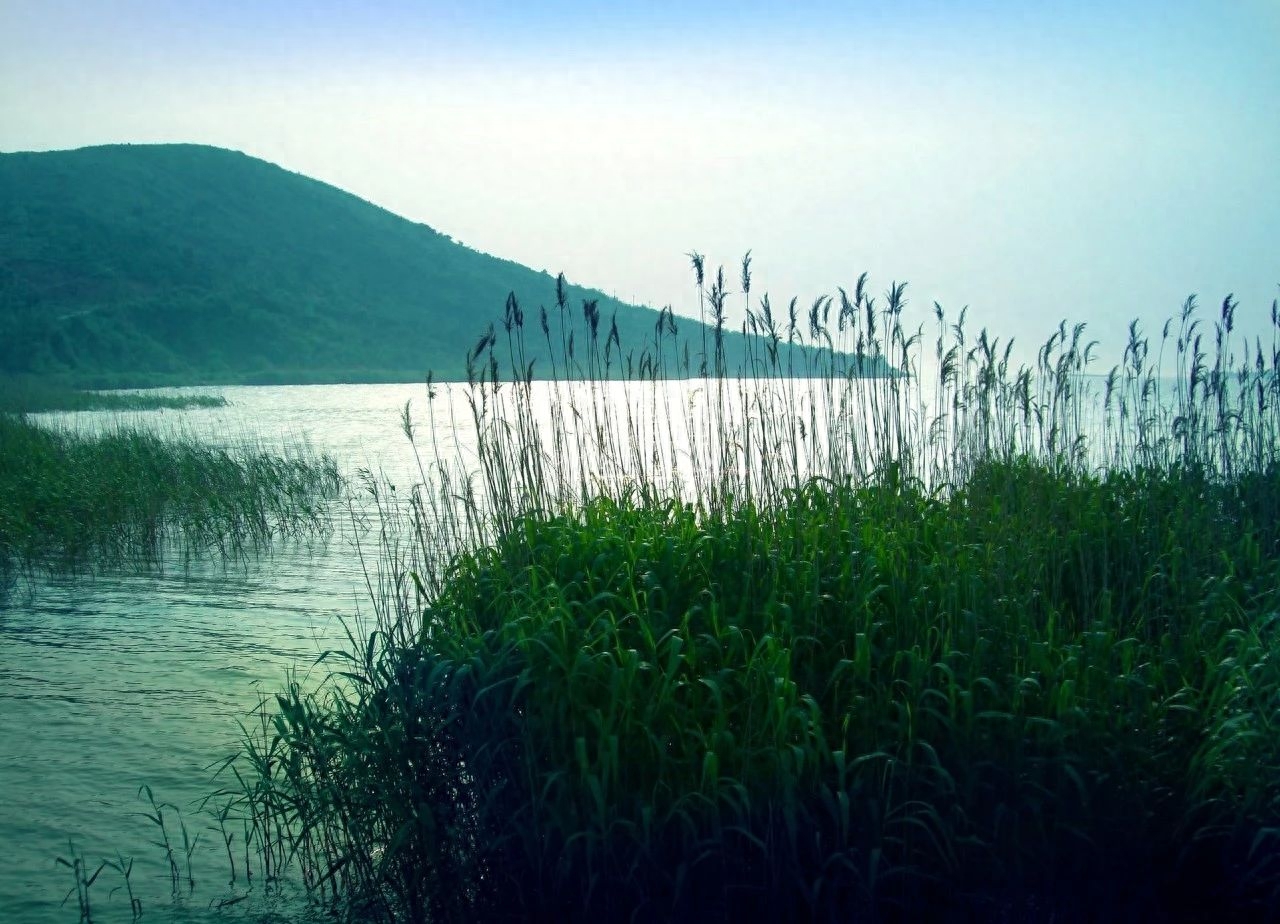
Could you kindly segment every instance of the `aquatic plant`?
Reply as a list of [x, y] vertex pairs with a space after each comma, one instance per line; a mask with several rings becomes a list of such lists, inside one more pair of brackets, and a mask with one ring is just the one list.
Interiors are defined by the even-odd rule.
[[74, 885], [64, 898], [62, 903], [64, 906], [73, 894], [77, 897], [80, 924], [92, 924], [91, 888], [108, 865], [104, 860], [91, 874], [84, 858], [78, 854], [73, 843], [68, 840], [68, 851], [70, 859], [59, 856], [55, 859], [57, 864], [71, 870], [74, 880]]
[[335, 497], [342, 483], [334, 461], [302, 451], [283, 456], [251, 445], [230, 449], [217, 448], [179, 434], [163, 436], [124, 426], [93, 436], [39, 426], [20, 416], [0, 414], [0, 572], [154, 563], [167, 548], [180, 555], [212, 552], [232, 559], [275, 538], [293, 537], [327, 530], [326, 504]]
[[138, 411], [166, 409], [218, 408], [227, 406], [227, 400], [219, 394], [163, 394], [115, 391], [95, 391], [65, 388], [36, 378], [24, 377], [0, 377], [0, 413], [32, 413], [56, 411]]
[[[374, 590], [378, 624], [325, 657], [334, 673], [317, 693], [291, 682], [247, 734], [237, 789], [263, 855], [276, 871], [292, 861], [321, 900], [359, 920], [848, 918], [1041, 920], [1274, 916], [1280, 908], [1280, 474], [1280, 319], [1272, 306], [1272, 340], [1233, 351], [1234, 300], [1227, 298], [1209, 340], [1191, 300], [1154, 349], [1134, 324], [1120, 365], [1090, 378], [1095, 349], [1080, 326], [1059, 325], [1029, 365], [1017, 365], [1012, 348], [935, 308], [936, 338], [903, 328], [904, 285], [872, 297], [862, 276], [851, 291], [775, 313], [767, 297], [748, 307], [749, 360], [731, 376], [719, 346], [728, 294], [723, 272], [711, 275], [694, 255], [700, 301], [711, 320], [700, 358], [666, 350], [679, 319], [663, 311], [650, 342], [629, 353], [589, 302], [576, 314], [562, 296], [537, 315], [545, 343], [561, 347], [546, 382], [523, 362], [524, 309], [507, 301], [504, 348], [490, 329], [471, 350], [461, 405], [478, 447], [475, 459], [453, 459], [441, 434], [419, 432], [408, 406], [402, 423], [420, 456], [421, 484], [405, 498], [370, 482], [371, 501], [385, 521], [384, 561]], [[779, 345], [807, 341], [818, 351], [783, 354]], [[451, 400], [452, 392], [428, 382], [428, 401]], [[396, 541], [395, 519], [407, 522], [413, 542]]]

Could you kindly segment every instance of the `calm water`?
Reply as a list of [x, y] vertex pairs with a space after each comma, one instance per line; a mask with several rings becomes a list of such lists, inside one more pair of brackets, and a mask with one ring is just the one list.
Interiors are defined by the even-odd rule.
[[[217, 901], [247, 894], [243, 877], [232, 887], [220, 836], [196, 803], [218, 787], [206, 768], [237, 750], [238, 722], [295, 667], [305, 679], [320, 652], [343, 641], [342, 621], [369, 609], [354, 529], [339, 511], [333, 537], [305, 547], [275, 547], [267, 557], [245, 564], [170, 565], [161, 572], [43, 580], [0, 600], [0, 922], [74, 922], [80, 917], [75, 895], [61, 906], [74, 878], [55, 858], [69, 858], [69, 840], [92, 869], [119, 854], [136, 859], [132, 879], [146, 921], [257, 920], [283, 910], [292, 920], [298, 907], [267, 896], [255, 880], [252, 899], [215, 912]], [[233, 404], [226, 409], [130, 414], [122, 419], [140, 426], [182, 431], [223, 443], [252, 438], [273, 449], [296, 447], [300, 441], [335, 456], [349, 475], [363, 466], [407, 479], [413, 458], [398, 421], [405, 400], [422, 397], [422, 386], [314, 386], [219, 389]], [[201, 836], [191, 859], [195, 890], [174, 902], [165, 858], [137, 793], [142, 784], [179, 809], [192, 837]], [[107, 868], [90, 891], [96, 923], [131, 920], [120, 874]], [[51, 423], [88, 430], [116, 425], [120, 415], [78, 413], [45, 417]], [[171, 836], [182, 842], [175, 812], [166, 812]]]

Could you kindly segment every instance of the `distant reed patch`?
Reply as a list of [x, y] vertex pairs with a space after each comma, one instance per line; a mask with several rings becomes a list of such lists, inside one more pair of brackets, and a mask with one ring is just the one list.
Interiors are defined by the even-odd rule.
[[199, 408], [219, 408], [227, 406], [227, 400], [220, 395], [206, 394], [160, 394], [141, 392], [97, 391], [66, 388], [34, 378], [0, 378], [0, 413], [34, 413], [60, 411], [121, 411], [176, 410]]
[[214, 553], [234, 558], [274, 539], [326, 530], [326, 502], [336, 496], [342, 483], [334, 461], [301, 452], [289, 457], [246, 446], [238, 450], [219, 449], [182, 435], [162, 436], [124, 426], [94, 436], [40, 427], [20, 416], [0, 414], [0, 568], [11, 576], [18, 571], [154, 563], [166, 548], [180, 554]]

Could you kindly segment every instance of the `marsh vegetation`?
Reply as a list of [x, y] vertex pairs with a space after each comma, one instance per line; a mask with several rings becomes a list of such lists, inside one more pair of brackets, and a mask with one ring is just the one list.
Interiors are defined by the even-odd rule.
[[[0, 578], [21, 572], [155, 564], [166, 549], [181, 556], [210, 553], [231, 559], [262, 547], [274, 538], [296, 537], [326, 530], [325, 507], [342, 486], [334, 460], [299, 450], [291, 454], [267, 452], [263, 447], [246, 444], [237, 448], [219, 448], [177, 432], [163, 436], [122, 423], [94, 435], [37, 425], [24, 415], [0, 413]], [[155, 407], [139, 396], [131, 408]]]
[[70, 388], [41, 378], [26, 376], [0, 376], [0, 413], [19, 414], [73, 411], [105, 411], [120, 412], [225, 407], [227, 402], [221, 395], [196, 393], [186, 394], [162, 394], [138, 392], [94, 391]]
[[[418, 429], [410, 405], [402, 423], [418, 454], [421, 482], [411, 493], [368, 485], [383, 518], [408, 524], [412, 542], [384, 541], [374, 628], [325, 658], [334, 673], [318, 692], [291, 685], [264, 712], [226, 776], [252, 841], [270, 869], [294, 866], [319, 900], [362, 920], [441, 920], [892, 919], [1073, 920], [1274, 916], [1280, 909], [1280, 440], [1280, 320], [1271, 306], [1271, 342], [1237, 345], [1233, 300], [1206, 322], [1190, 300], [1153, 343], [1135, 324], [1119, 365], [1097, 377], [1083, 327], [1059, 326], [1029, 365], [1017, 365], [1010, 346], [936, 310], [933, 329], [904, 327], [904, 286], [873, 297], [864, 282], [804, 309], [751, 301], [750, 261], [741, 266], [750, 355], [737, 370], [724, 365], [726, 281], [693, 259], [699, 294], [711, 328], [690, 382], [674, 386], [664, 343], [680, 322], [664, 311], [647, 344], [624, 345], [589, 303], [527, 313], [510, 299], [503, 331], [485, 333], [469, 355], [466, 398], [476, 458], [455, 458], [448, 435]], [[535, 381], [522, 347], [531, 336], [557, 348], [547, 381]], [[779, 346], [804, 339], [820, 348], [801, 366], [788, 366]], [[849, 354], [881, 360], [893, 374], [861, 377]]]

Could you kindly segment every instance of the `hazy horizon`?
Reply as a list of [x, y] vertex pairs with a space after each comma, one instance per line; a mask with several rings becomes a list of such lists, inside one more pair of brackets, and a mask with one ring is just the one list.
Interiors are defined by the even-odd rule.
[[1241, 332], [1262, 332], [1280, 283], [1280, 123], [1274, 108], [1280, 96], [1280, 7], [1260, 1], [1224, 8], [1202, 3], [975, 5], [809, 3], [783, 13], [764, 3], [657, 4], [604, 11], [567, 0], [539, 9], [504, 4], [387, 3], [372, 11], [348, 4], [157, 3], [127, 2], [90, 10], [71, 2], [9, 3], [0, 8], [0, 150], [47, 150], [115, 143], [193, 142], [235, 149], [327, 182], [486, 252], [571, 278], [627, 300], [697, 314], [686, 251], [699, 250], [737, 281], [737, 261], [748, 248], [754, 255], [754, 293], [808, 301], [869, 271], [874, 291], [907, 279], [912, 322], [925, 322], [936, 299], [953, 315], [969, 304], [970, 323], [1033, 349], [1062, 318], [1085, 322], [1113, 361], [1133, 316], [1152, 332], [1194, 292], [1210, 317], [1228, 291], [1239, 297]]

